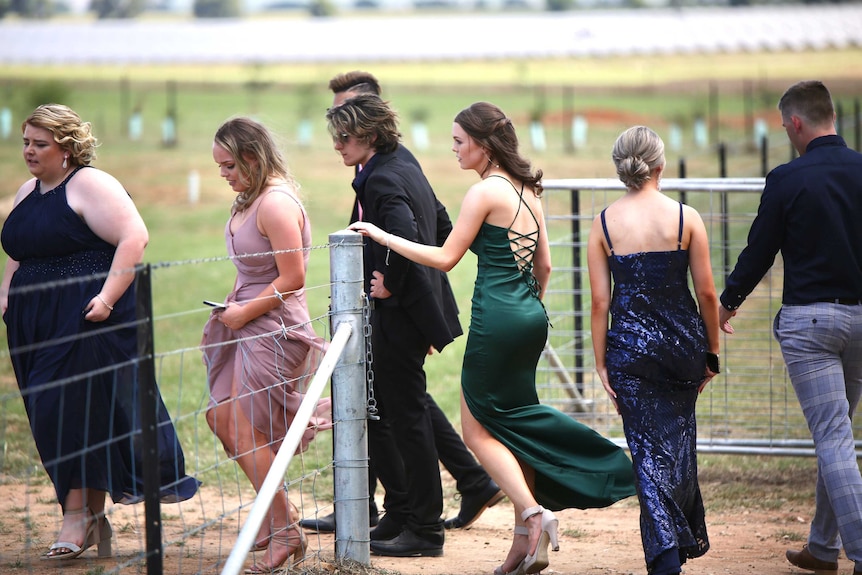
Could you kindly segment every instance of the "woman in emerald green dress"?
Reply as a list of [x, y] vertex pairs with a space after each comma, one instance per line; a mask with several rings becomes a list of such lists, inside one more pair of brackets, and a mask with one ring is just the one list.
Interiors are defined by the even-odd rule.
[[549, 566], [547, 548], [558, 550], [558, 522], [551, 510], [604, 507], [635, 494], [631, 462], [619, 447], [562, 412], [539, 402], [535, 382], [536, 367], [548, 336], [548, 317], [541, 300], [551, 273], [550, 253], [541, 200], [541, 170], [533, 172], [530, 162], [519, 154], [517, 137], [511, 121], [496, 105], [479, 101], [457, 114], [453, 126], [453, 149], [462, 169], [475, 171], [482, 178], [468, 190], [452, 232], [442, 247], [417, 244], [387, 233], [370, 224], [357, 221], [351, 228], [420, 264], [448, 271], [471, 249], [478, 257], [478, 270], [473, 297], [471, 320], [462, 373], [462, 428], [467, 445], [513, 503], [515, 510], [514, 539], [508, 555], [495, 574], [534, 574]]

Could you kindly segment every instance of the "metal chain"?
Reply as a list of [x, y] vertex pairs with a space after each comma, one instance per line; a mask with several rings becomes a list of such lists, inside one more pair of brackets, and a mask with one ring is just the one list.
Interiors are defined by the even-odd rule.
[[368, 395], [367, 400], [367, 418], [371, 420], [379, 420], [380, 416], [378, 414], [377, 403], [374, 392], [373, 349], [372, 351], [371, 334], [372, 330], [371, 323], [371, 310], [367, 295], [363, 293], [362, 298], [363, 302], [364, 326], [363, 333], [366, 345], [366, 353], [365, 358], [367, 391]]

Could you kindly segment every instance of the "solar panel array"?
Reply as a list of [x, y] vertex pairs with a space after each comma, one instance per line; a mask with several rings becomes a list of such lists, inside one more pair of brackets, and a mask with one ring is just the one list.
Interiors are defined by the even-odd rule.
[[[393, 61], [451, 60], [485, 58], [588, 57], [648, 54], [791, 51], [855, 48], [862, 46], [862, 4], [838, 5], [576, 11], [564, 13], [470, 14], [348, 18], [280, 18], [237, 20], [150, 21], [118, 20], [80, 23], [55, 21], [0, 21], [0, 62], [23, 64], [104, 63], [121, 64], [154, 63]], [[862, 62], [848, 62], [848, 66], [860, 66]]]

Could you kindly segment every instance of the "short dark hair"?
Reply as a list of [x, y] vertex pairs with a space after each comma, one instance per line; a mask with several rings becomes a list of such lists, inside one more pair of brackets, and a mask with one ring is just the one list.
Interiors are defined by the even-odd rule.
[[337, 75], [330, 80], [329, 85], [329, 89], [335, 94], [350, 91], [356, 93], [365, 93], [374, 94], [379, 96], [381, 92], [380, 84], [374, 75], [364, 71], [357, 70]]
[[784, 121], [795, 115], [812, 124], [817, 125], [831, 124], [834, 120], [834, 105], [829, 91], [821, 81], [812, 80], [798, 82], [786, 90], [779, 101], [778, 106]]

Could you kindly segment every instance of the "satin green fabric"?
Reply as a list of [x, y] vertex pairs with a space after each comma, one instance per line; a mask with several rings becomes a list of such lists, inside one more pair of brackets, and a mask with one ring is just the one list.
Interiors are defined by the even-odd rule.
[[545, 310], [530, 283], [535, 281], [530, 270], [520, 271], [511, 248], [508, 229], [484, 223], [470, 249], [478, 256], [478, 269], [472, 302], [472, 314], [462, 373], [462, 388], [467, 405], [474, 417], [495, 437], [510, 449], [517, 458], [535, 469], [535, 493], [538, 503], [550, 509], [605, 507], [621, 499], [635, 494], [632, 464], [623, 450], [593, 430], [552, 407], [540, 403], [535, 386], [536, 367], [548, 336], [548, 321]]

